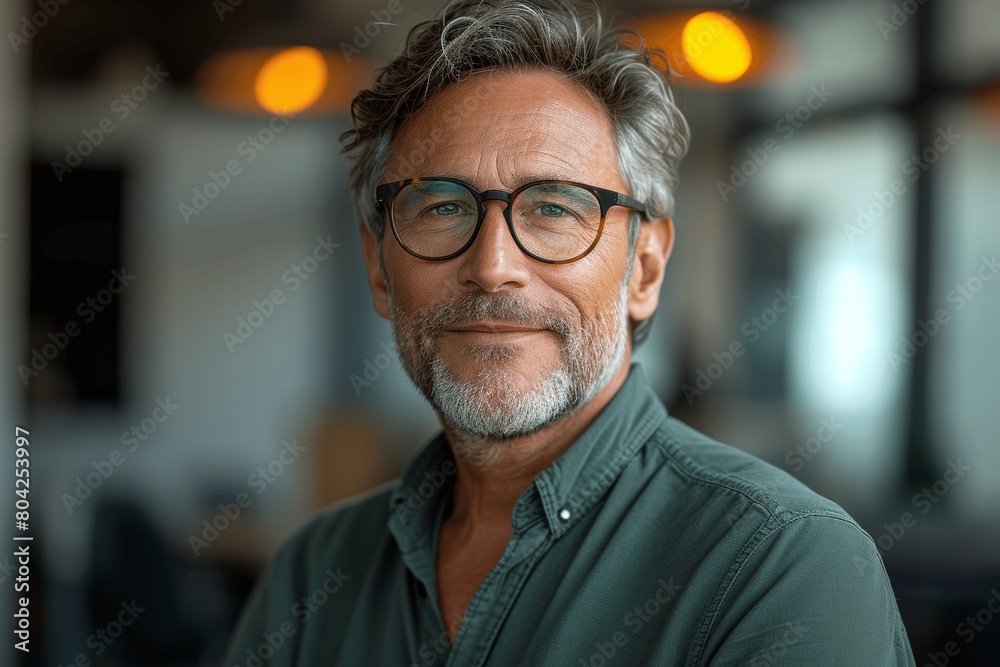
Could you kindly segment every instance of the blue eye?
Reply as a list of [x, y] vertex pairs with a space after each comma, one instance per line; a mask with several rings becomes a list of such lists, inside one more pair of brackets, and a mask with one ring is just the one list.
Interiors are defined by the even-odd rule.
[[564, 208], [553, 204], [546, 204], [540, 207], [540, 213], [545, 216], [550, 217], [557, 217], [562, 216], [566, 212]]
[[438, 215], [453, 215], [459, 213], [461, 209], [458, 205], [452, 202], [440, 204], [434, 207], [433, 211]]

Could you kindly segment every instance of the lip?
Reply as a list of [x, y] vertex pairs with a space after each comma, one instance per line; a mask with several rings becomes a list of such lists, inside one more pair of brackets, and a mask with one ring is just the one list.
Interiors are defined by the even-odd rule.
[[498, 334], [519, 333], [517, 334], [530, 333], [534, 333], [544, 331], [543, 329], [499, 323], [483, 322], [478, 322], [451, 328], [449, 331], [455, 333], [477, 333]]

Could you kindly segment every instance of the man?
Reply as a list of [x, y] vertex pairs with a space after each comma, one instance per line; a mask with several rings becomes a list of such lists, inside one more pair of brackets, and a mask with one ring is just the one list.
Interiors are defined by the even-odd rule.
[[444, 431], [412, 462], [399, 483], [324, 513], [309, 523], [280, 551], [250, 601], [224, 665], [644, 665], [815, 664], [914, 665], [891, 588], [871, 538], [840, 508], [755, 457], [711, 440], [669, 417], [637, 367], [630, 367], [631, 349], [654, 313], [675, 233], [670, 219], [677, 164], [687, 147], [687, 127], [666, 86], [666, 71], [641, 44], [603, 26], [594, 6], [549, 1], [458, 0], [412, 31], [405, 49], [353, 103], [349, 150], [356, 163], [352, 176], [374, 308], [391, 321], [405, 370], [439, 415]]

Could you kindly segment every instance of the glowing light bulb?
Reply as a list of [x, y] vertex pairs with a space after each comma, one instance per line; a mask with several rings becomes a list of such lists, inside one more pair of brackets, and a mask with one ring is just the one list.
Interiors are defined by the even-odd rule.
[[719, 12], [703, 12], [692, 17], [684, 26], [681, 37], [683, 54], [686, 60], [697, 74], [710, 81], [717, 83], [727, 83], [736, 80], [748, 70], [752, 61], [752, 53], [749, 41], [741, 28], [731, 19]]
[[286, 49], [269, 58], [260, 69], [255, 79], [254, 90], [256, 98], [260, 105], [269, 111], [281, 114], [290, 114], [299, 112], [314, 104], [323, 94], [327, 86], [329, 74], [326, 62], [322, 54], [314, 48], [302, 46]]

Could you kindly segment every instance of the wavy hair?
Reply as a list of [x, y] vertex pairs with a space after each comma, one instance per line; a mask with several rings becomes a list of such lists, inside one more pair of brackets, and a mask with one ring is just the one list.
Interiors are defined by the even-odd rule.
[[[393, 152], [392, 139], [403, 123], [445, 87], [481, 71], [513, 71], [536, 67], [551, 70], [578, 84], [605, 108], [613, 129], [619, 170], [633, 197], [647, 204], [646, 217], [653, 220], [672, 216], [679, 163], [689, 145], [689, 128], [669, 89], [670, 71], [664, 52], [652, 48], [631, 28], [606, 26], [596, 3], [573, 0], [451, 0], [435, 16], [412, 27], [402, 53], [379, 71], [371, 88], [361, 91], [351, 104], [353, 127], [341, 134], [342, 151], [353, 164], [349, 179], [359, 219], [381, 244], [385, 224], [375, 204], [374, 189], [381, 182]], [[628, 274], [630, 276], [641, 216], [634, 214], [630, 225]], [[652, 318], [632, 325], [633, 342], [638, 345], [647, 335]], [[412, 165], [420, 164], [420, 146], [407, 156], [394, 156]], [[456, 118], [469, 110], [455, 109]]]

